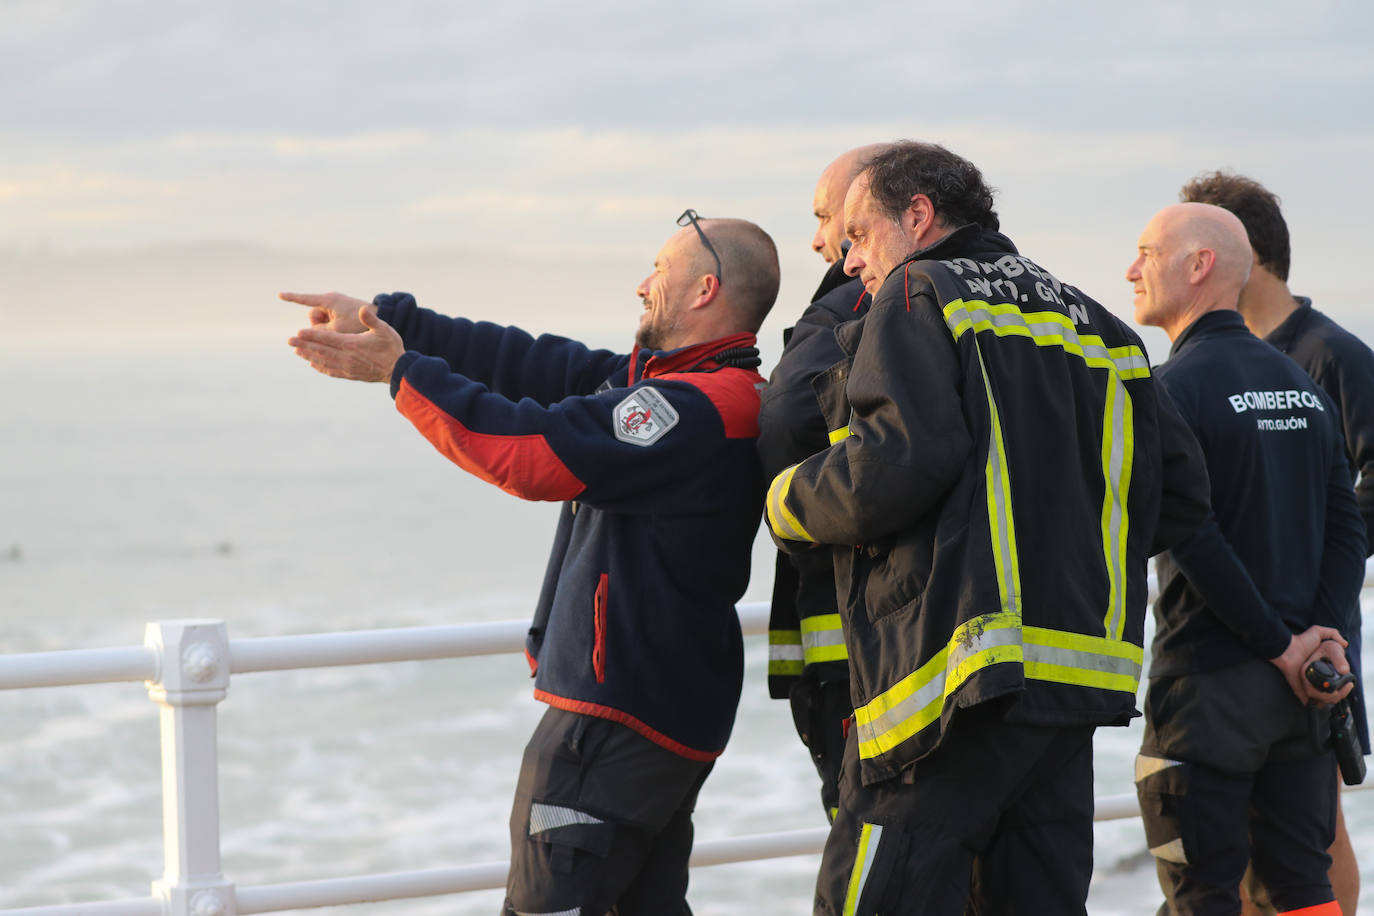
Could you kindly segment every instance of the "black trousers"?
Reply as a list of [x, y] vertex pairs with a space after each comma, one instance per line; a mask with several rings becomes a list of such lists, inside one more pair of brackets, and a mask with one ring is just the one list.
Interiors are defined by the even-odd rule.
[[1327, 875], [1331, 863], [1327, 851], [1334, 838], [1337, 792], [1335, 760], [1326, 743], [1327, 711], [1300, 705], [1277, 669], [1262, 659], [1210, 672], [1152, 679], [1146, 694], [1146, 730], [1136, 768], [1136, 783], [1146, 835], [1167, 901], [1162, 912], [1188, 916], [1230, 916], [1240, 912], [1239, 886], [1249, 861], [1279, 913], [1333, 901]]
[[811, 757], [821, 781], [821, 801], [827, 820], [833, 823], [838, 807], [839, 775], [844, 753], [847, 720], [853, 715], [853, 705], [850, 697], [848, 680], [815, 682], [804, 677], [791, 687], [789, 700], [795, 726]]
[[691, 916], [685, 897], [688, 881], [687, 865], [693, 841], [692, 813], [699, 790], [714, 764], [689, 760], [669, 751], [619, 723], [549, 707], [525, 749], [511, 816], [512, 861], [502, 913], [523, 916], [603, 916], [613, 910], [619, 916]]
[[978, 708], [961, 712], [941, 745], [900, 777], [865, 787], [859, 779], [856, 735], [851, 729], [841, 773], [839, 811], [826, 845], [817, 887], [816, 916], [961, 916], [965, 914], [1021, 914], [1081, 916], [1084, 912], [1092, 870], [1093, 830], [1092, 727], [1052, 728], [1005, 724], [995, 710]]

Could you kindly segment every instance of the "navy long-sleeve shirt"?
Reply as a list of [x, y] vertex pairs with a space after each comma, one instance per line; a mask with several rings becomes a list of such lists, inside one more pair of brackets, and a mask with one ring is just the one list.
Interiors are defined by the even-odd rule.
[[[1356, 479], [1355, 489], [1357, 501], [1366, 525], [1367, 536], [1374, 531], [1374, 352], [1365, 343], [1312, 306], [1309, 298], [1295, 297], [1299, 307], [1264, 339], [1295, 360], [1327, 393], [1339, 408], [1347, 455]], [[1373, 537], [1366, 549], [1374, 549]]]
[[[1345, 631], [1363, 579], [1365, 548], [1364, 524], [1355, 501], [1337, 410], [1327, 395], [1296, 363], [1250, 333], [1236, 311], [1207, 312], [1180, 335], [1157, 374], [1202, 446], [1211, 483], [1213, 516], [1188, 540], [1161, 556], [1151, 676], [1176, 675], [1281, 654], [1292, 634], [1317, 623]], [[1219, 594], [1216, 585], [1237, 557], [1249, 576], [1236, 576], [1230, 593]]]

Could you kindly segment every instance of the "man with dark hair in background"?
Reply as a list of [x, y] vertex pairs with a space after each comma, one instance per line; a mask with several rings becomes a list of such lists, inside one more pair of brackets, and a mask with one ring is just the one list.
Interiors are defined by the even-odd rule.
[[855, 711], [841, 775], [840, 802], [818, 878], [816, 912], [822, 916], [890, 916], [1000, 912], [1083, 913], [1092, 869], [1092, 736], [1097, 725], [1123, 725], [1133, 717], [1142, 660], [1147, 555], [1187, 535], [1207, 513], [1207, 484], [1196, 441], [1158, 392], [1138, 336], [1101, 306], [1022, 255], [1000, 231], [991, 193], [976, 166], [940, 146], [904, 141], [874, 156], [846, 196], [847, 268], [875, 297], [866, 319], [844, 325], [835, 334], [845, 358], [815, 381], [833, 445], [776, 476], [769, 490], [766, 517], [777, 542], [788, 551], [834, 554]]
[[690, 914], [685, 898], [696, 796], [731, 732], [742, 683], [742, 641], [735, 605], [746, 587], [763, 483], [755, 446], [760, 378], [754, 337], [779, 289], [776, 248], [766, 232], [744, 220], [702, 219], [688, 209], [635, 293], [644, 303], [632, 353], [620, 355], [549, 335], [534, 338], [519, 329], [445, 316], [420, 308], [409, 294], [381, 295], [371, 304], [339, 294], [281, 294], [311, 308], [311, 325], [289, 342], [324, 375], [389, 383], [397, 407], [435, 447], [465, 470], [523, 499], [563, 501], [552, 553], [527, 643], [537, 699], [550, 705], [525, 750], [511, 816], [512, 859], [503, 913], [668, 916]]
[[[1337, 420], [1330, 399], [1296, 364], [1250, 334], [1235, 308], [1253, 259], [1244, 228], [1234, 215], [1212, 204], [1182, 203], [1165, 208], [1147, 223], [1125, 277], [1134, 287], [1136, 321], [1164, 329], [1173, 347], [1156, 374], [1202, 445], [1215, 515], [1157, 561], [1159, 585], [1143, 741], [1135, 770], [1146, 838], [1167, 897], [1166, 912], [1189, 916], [1231, 916], [1241, 910], [1239, 888], [1248, 860], [1282, 912], [1339, 916], [1327, 876], [1335, 821], [1336, 761], [1323, 732], [1328, 716], [1308, 704], [1337, 702], [1350, 688], [1325, 694], [1309, 684], [1302, 671], [1320, 657], [1346, 672], [1343, 637], [1363, 578], [1366, 533], [1354, 499]], [[1218, 589], [1218, 576], [1229, 567], [1230, 583]]]
[[[844, 197], [866, 158], [886, 147], [880, 143], [846, 151], [825, 168], [816, 186], [812, 205], [818, 224], [811, 246], [832, 266], [795, 326], [784, 331], [785, 348], [762, 396], [758, 446], [767, 478], [829, 446], [828, 431], [813, 385], [814, 378], [844, 358], [833, 333], [838, 325], [864, 317], [872, 300], [860, 280], [844, 274]], [[827, 550], [790, 555], [778, 552], [770, 612], [768, 689], [772, 698], [789, 700], [796, 728], [821, 777], [821, 798], [827, 819], [833, 819], [838, 803], [838, 774], [844, 746], [844, 722], [851, 714], [847, 658], [836, 600], [833, 558]]]
[[[1255, 260], [1249, 279], [1240, 293], [1238, 309], [1249, 330], [1291, 357], [1320, 385], [1336, 404], [1352, 474], [1358, 475], [1354, 488], [1367, 533], [1368, 550], [1374, 550], [1374, 350], [1315, 308], [1307, 297], [1294, 297], [1287, 286], [1290, 263], [1290, 238], [1278, 197], [1258, 182], [1234, 173], [1218, 171], [1197, 176], [1180, 190], [1180, 201], [1217, 205], [1236, 215], [1245, 229]], [[1332, 858], [1331, 883], [1344, 912], [1354, 914], [1360, 883], [1358, 867], [1338, 799], [1336, 839], [1329, 851]], [[1347, 658], [1358, 679], [1350, 697], [1363, 754], [1371, 753], [1361, 671], [1361, 618], [1358, 600], [1348, 638]]]

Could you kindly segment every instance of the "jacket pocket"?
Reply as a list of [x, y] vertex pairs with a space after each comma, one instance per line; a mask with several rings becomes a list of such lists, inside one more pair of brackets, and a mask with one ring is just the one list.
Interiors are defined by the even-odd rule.
[[866, 568], [863, 582], [864, 602], [868, 619], [874, 622], [911, 605], [922, 596], [931, 573], [933, 545], [930, 537], [910, 532], [905, 532], [896, 537], [883, 538], [861, 547], [856, 562]]
[[833, 436], [849, 422], [851, 408], [846, 396], [846, 385], [852, 361], [847, 358], [812, 377], [811, 384], [818, 406], [825, 421], [827, 433]]
[[606, 656], [605, 648], [608, 589], [608, 575], [603, 573], [600, 576], [594, 597], [593, 635], [592, 664], [596, 681], [604, 684]]

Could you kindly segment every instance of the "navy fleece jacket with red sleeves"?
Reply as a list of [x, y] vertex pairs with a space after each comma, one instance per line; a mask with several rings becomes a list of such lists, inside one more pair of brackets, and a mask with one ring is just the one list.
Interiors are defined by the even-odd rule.
[[736, 364], [730, 352], [754, 346], [753, 334], [739, 334], [673, 351], [616, 354], [553, 335], [533, 337], [520, 329], [447, 317], [419, 307], [409, 294], [378, 295], [379, 316], [399, 332], [407, 349], [394, 368], [391, 387], [398, 408], [439, 451], [475, 475], [525, 499], [565, 501], [527, 645], [539, 699], [564, 709], [619, 721], [682, 756], [708, 761], [722, 752], [732, 726], [742, 681], [742, 642], [735, 607], [748, 582], [751, 547], [761, 512], [764, 483], [755, 448], [761, 376]]

